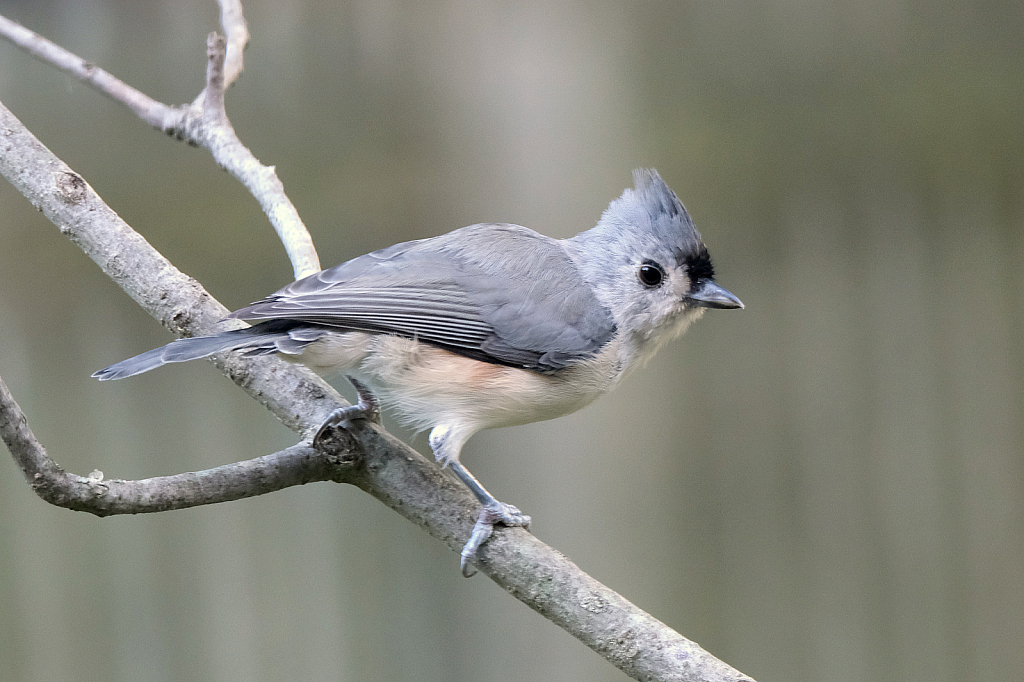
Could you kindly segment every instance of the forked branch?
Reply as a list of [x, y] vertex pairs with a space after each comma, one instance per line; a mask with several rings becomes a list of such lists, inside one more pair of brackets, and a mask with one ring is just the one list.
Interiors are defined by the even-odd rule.
[[221, 16], [227, 39], [214, 33], [208, 37], [206, 87], [192, 103], [175, 107], [154, 100], [109, 73], [11, 20], [0, 15], [0, 35], [32, 55], [79, 79], [132, 110], [144, 121], [169, 135], [209, 150], [218, 164], [234, 176], [256, 197], [278, 234], [292, 263], [296, 280], [321, 269], [313, 242], [296, 209], [286, 195], [274, 167], [262, 165], [237, 137], [228, 119], [224, 105], [224, 91], [240, 76], [243, 66], [242, 54], [249, 36], [238, 0], [220, 0]]

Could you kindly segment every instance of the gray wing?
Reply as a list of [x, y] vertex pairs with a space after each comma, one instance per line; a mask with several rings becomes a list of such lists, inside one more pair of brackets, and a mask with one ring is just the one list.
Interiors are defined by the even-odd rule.
[[613, 336], [615, 329], [610, 312], [600, 304], [581, 278], [560, 242], [517, 225], [491, 224], [470, 226], [435, 238], [403, 243], [352, 260], [293, 283], [261, 301], [233, 313], [229, 317], [244, 319], [290, 319], [327, 327], [392, 333], [425, 341], [483, 361], [543, 371], [559, 369], [594, 355]]

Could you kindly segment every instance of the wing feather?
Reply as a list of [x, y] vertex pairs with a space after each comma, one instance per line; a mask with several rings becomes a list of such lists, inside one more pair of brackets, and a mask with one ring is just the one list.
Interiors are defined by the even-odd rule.
[[430, 239], [403, 243], [366, 255], [292, 283], [267, 298], [235, 312], [229, 317], [252, 320], [279, 319], [299, 320], [321, 327], [391, 333], [432, 343], [481, 360], [542, 371], [557, 369], [591, 356], [610, 339], [615, 329], [610, 313], [597, 302], [558, 241], [513, 225], [476, 225]]

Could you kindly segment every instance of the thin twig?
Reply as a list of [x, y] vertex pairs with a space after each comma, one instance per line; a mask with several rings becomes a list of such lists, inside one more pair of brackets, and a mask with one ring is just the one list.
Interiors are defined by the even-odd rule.
[[243, 53], [249, 39], [249, 33], [240, 0], [219, 0], [221, 25], [227, 37], [227, 45], [225, 67], [225, 87], [230, 87], [240, 76], [244, 68]]
[[202, 109], [201, 124], [196, 127], [195, 136], [214, 156], [219, 163], [243, 184], [258, 201], [277, 231], [292, 264], [296, 280], [321, 270], [318, 257], [310, 236], [272, 166], [264, 166], [237, 137], [224, 108], [224, 102], [226, 41], [221, 35], [210, 33], [207, 44], [208, 65], [205, 105]]
[[48, 63], [86, 83], [101, 93], [127, 106], [142, 120], [167, 133], [181, 116], [175, 109], [153, 99], [125, 83], [96, 65], [92, 64], [34, 32], [0, 14], [0, 34], [10, 42], [41, 61]]
[[[203, 91], [191, 105], [172, 107], [152, 99], [103, 70], [15, 22], [0, 15], [0, 35], [33, 56], [74, 76], [112, 99], [125, 105], [143, 120], [171, 136], [208, 149], [217, 163], [239, 180], [259, 202], [284, 245], [297, 280], [321, 269], [315, 246], [295, 207], [288, 198], [274, 168], [261, 164], [235, 134], [224, 108], [224, 91], [242, 72], [242, 54], [248, 34], [239, 3], [234, 0], [221, 0], [222, 18], [231, 23], [224, 28], [232, 38], [230, 47], [232, 63], [225, 67], [228, 49], [223, 39], [212, 34], [208, 39], [207, 84]], [[217, 81], [211, 87], [210, 78]], [[210, 103], [215, 111], [208, 111]]]
[[0, 437], [7, 446], [32, 488], [43, 500], [60, 507], [94, 514], [101, 517], [122, 514], [152, 513], [231, 501], [265, 494], [293, 486], [318, 481], [344, 482], [359, 460], [357, 443], [349, 440], [350, 449], [327, 456], [304, 442], [270, 455], [200, 471], [138, 480], [105, 479], [102, 472], [95, 471], [87, 477], [67, 473], [51, 459], [30, 428], [23, 412], [0, 376]]

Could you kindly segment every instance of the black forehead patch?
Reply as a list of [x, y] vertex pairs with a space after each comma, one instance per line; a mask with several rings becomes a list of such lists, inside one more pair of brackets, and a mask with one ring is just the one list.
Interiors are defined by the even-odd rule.
[[689, 277], [694, 282], [701, 280], [709, 280], [714, 278], [714, 270], [709, 253], [706, 247], [701, 243], [696, 251], [688, 253], [682, 258], [682, 263], [686, 265]]

